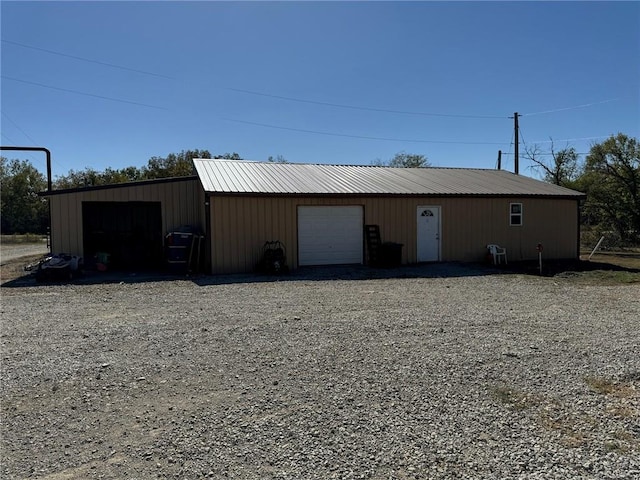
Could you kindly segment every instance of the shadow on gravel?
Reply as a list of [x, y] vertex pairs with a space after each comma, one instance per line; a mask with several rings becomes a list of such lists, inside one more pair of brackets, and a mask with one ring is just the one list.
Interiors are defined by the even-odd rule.
[[575, 259], [569, 259], [567, 260], [556, 260], [543, 262], [542, 273], [540, 273], [539, 265], [537, 261], [525, 261], [509, 263], [505, 268], [508, 272], [548, 277], [570, 273], [577, 273], [598, 271], [611, 272], [615, 272], [640, 273], [640, 268], [635, 268], [617, 265], [616, 264], [585, 260]]
[[[471, 263], [449, 262], [406, 265], [390, 268], [375, 268], [361, 265], [314, 267], [301, 267], [291, 273], [277, 276], [256, 273], [242, 274], [208, 275], [201, 274], [189, 275], [179, 275], [156, 271], [138, 272], [113, 271], [109, 272], [88, 272], [70, 281], [37, 282], [33, 275], [27, 274], [0, 284], [2, 288], [31, 287], [66, 284], [76, 285], [126, 284], [153, 282], [189, 281], [199, 286], [235, 284], [304, 281], [394, 279], [411, 278], [447, 278], [494, 275], [499, 274], [519, 274], [540, 276], [538, 263], [532, 260], [524, 262], [511, 262], [507, 265], [494, 266], [480, 263]], [[543, 263], [542, 277], [577, 275], [584, 272], [622, 272], [636, 275], [640, 273], [640, 269], [620, 266], [613, 264], [575, 259], [550, 261]]]
[[33, 287], [67, 284], [72, 285], [127, 284], [150, 282], [190, 281], [199, 286], [219, 285], [243, 283], [257, 283], [303, 281], [350, 280], [360, 280], [406, 278], [435, 278], [481, 276], [512, 272], [503, 267], [493, 267], [482, 264], [449, 262], [451, 263], [440, 263], [409, 265], [391, 268], [373, 268], [361, 265], [317, 267], [302, 267], [286, 275], [242, 274], [208, 275], [199, 274], [193, 275], [178, 275], [159, 272], [87, 272], [70, 281], [36, 282], [34, 275], [25, 275], [2, 283], [2, 288]]
[[440, 263], [411, 265], [389, 268], [375, 268], [359, 265], [345, 266], [301, 267], [287, 275], [235, 274], [231, 275], [205, 276], [194, 279], [195, 283], [201, 286], [241, 283], [303, 281], [354, 280], [389, 279], [416, 278], [436, 278], [482, 276], [503, 273], [502, 269], [492, 268], [479, 264], [449, 262], [451, 263]]

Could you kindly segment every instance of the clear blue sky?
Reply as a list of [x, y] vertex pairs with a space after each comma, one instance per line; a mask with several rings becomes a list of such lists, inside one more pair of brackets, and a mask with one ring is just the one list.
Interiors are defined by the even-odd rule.
[[[99, 169], [146, 165], [148, 158], [186, 149], [207, 149], [213, 153], [235, 152], [252, 161], [279, 155], [294, 163], [368, 164], [401, 151], [426, 155], [434, 166], [495, 168], [498, 149], [503, 150], [503, 167], [513, 169], [513, 112], [520, 112], [521, 141], [547, 148], [552, 137], [557, 148], [572, 146], [585, 153], [592, 144], [618, 132], [640, 137], [640, 3], [636, 2], [313, 2], [1, 2], [1, 129], [3, 145], [38, 145], [52, 150], [54, 176], [87, 167]], [[44, 169], [44, 158], [7, 152], [4, 156], [26, 158]], [[520, 173], [535, 176], [523, 159]]]

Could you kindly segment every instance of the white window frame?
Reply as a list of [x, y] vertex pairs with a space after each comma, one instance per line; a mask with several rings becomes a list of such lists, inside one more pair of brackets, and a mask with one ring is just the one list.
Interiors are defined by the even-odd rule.
[[[514, 202], [510, 203], [509, 210], [509, 225], [519, 227], [523, 226], [523, 204], [520, 202]], [[514, 212], [514, 207], [519, 205], [518, 212]], [[514, 223], [514, 219], [519, 219], [519, 223]]]

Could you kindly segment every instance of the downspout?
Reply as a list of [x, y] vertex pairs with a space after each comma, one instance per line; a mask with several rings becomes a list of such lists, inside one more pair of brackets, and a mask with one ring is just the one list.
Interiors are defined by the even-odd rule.
[[[0, 146], [0, 151], [40, 151], [45, 153], [46, 157], [47, 181], [47, 193], [51, 193], [52, 189], [51, 155], [51, 151], [46, 148], [42, 147], [10, 146]], [[49, 212], [48, 219], [49, 223], [48, 227], [49, 235], [48, 246], [51, 254], [51, 228], [52, 224], [51, 220], [51, 201], [49, 197], [47, 197], [48, 207]]]

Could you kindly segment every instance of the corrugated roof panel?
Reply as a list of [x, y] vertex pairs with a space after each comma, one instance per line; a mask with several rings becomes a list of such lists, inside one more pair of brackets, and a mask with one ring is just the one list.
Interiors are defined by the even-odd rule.
[[287, 164], [216, 159], [195, 159], [194, 163], [199, 177], [205, 191], [213, 193], [260, 194], [367, 194], [388, 195], [527, 195], [583, 197], [582, 193], [509, 172], [497, 170], [439, 168], [395, 168], [387, 167], [299, 164]]

